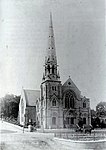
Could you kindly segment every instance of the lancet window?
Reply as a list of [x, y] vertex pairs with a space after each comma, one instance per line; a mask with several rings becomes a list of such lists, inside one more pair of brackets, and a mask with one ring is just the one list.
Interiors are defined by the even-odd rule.
[[74, 108], [74, 98], [75, 100], [74, 94], [70, 91], [68, 91], [65, 95], [65, 108]]

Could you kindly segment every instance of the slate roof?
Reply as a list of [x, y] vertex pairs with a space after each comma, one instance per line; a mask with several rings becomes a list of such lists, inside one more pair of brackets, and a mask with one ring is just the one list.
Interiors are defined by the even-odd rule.
[[62, 85], [65, 86], [70, 86], [72, 89], [74, 87], [75, 88], [79, 91], [80, 91], [76, 85], [74, 83], [70, 77], [69, 77], [67, 81]]
[[32, 90], [24, 89], [24, 92], [27, 106], [35, 106], [36, 104], [37, 99], [41, 98], [40, 97], [40, 90]]

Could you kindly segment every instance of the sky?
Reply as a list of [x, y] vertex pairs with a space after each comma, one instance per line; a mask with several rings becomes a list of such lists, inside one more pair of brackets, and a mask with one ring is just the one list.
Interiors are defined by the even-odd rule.
[[106, 56], [105, 29], [105, 0], [41, 0], [0, 0], [0, 97], [1, 97], [8, 93], [19, 95], [21, 94], [22, 88], [35, 89], [40, 89], [40, 85], [42, 81], [42, 76], [44, 71], [44, 67], [45, 55], [47, 46], [48, 38], [47, 40], [48, 35], [49, 19], [50, 12], [52, 12], [55, 40], [57, 58], [62, 84], [70, 77], [79, 89], [84, 97], [90, 98], [91, 104], [91, 108], [95, 108], [96, 105], [101, 101], [106, 101]]

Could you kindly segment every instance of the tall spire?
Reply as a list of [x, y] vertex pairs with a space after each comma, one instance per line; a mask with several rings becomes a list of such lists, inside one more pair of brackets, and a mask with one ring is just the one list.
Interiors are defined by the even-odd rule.
[[57, 62], [56, 53], [55, 44], [54, 35], [53, 26], [52, 17], [52, 13], [50, 13], [50, 19], [49, 28], [48, 43], [47, 51], [46, 56], [45, 63], [44, 67], [45, 65], [45, 73], [43, 77], [43, 80], [55, 80], [55, 81], [59, 80], [59, 78], [57, 72]]
[[53, 25], [52, 18], [52, 14], [50, 11], [50, 18], [49, 29], [48, 42], [47, 53], [47, 57], [46, 55], [47, 59], [45, 60], [49, 61], [53, 61], [53, 62], [57, 63], [56, 57], [55, 44], [54, 36]]

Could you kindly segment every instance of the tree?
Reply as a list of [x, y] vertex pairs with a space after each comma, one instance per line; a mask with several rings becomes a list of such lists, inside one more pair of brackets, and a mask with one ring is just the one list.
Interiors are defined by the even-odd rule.
[[18, 96], [11, 94], [12, 95], [7, 94], [7, 95], [4, 96], [6, 97], [1, 98], [0, 103], [0, 107], [1, 113], [5, 116], [3, 117], [8, 117], [11, 118], [9, 117], [17, 118], [18, 117], [18, 113], [19, 107], [20, 96]]
[[106, 102], [99, 102], [101, 103], [97, 104], [96, 109], [97, 113], [97, 117], [98, 115], [99, 117], [103, 115], [106, 115]]

